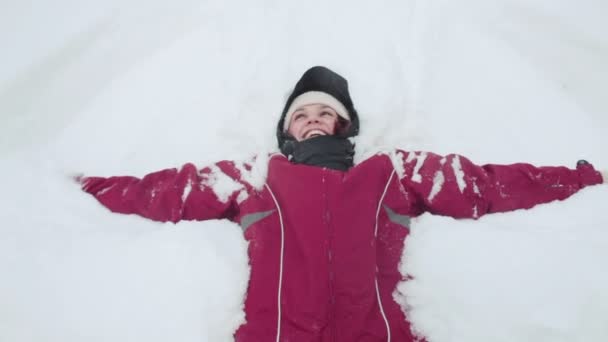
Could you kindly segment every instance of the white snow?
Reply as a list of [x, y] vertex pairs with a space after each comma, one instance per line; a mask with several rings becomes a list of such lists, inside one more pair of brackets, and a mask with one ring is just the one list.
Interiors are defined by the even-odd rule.
[[608, 236], [606, 215], [600, 215], [589, 201], [601, 201], [606, 199], [606, 189], [592, 188], [566, 202], [560, 202], [526, 211], [485, 216], [474, 223], [427, 215], [415, 220], [413, 231], [406, 244], [405, 263], [401, 265], [402, 272], [414, 275], [416, 280], [400, 284], [396, 296], [401, 303], [407, 299], [414, 325], [432, 341], [570, 341], [603, 341], [608, 333], [606, 313], [608, 309], [606, 258]]
[[475, 194], [480, 195], [480, 192], [476, 182], [476, 179], [473, 179], [473, 189]]
[[466, 186], [466, 182], [464, 178], [465, 175], [461, 165], [460, 158], [460, 156], [454, 156], [452, 160], [452, 164], [451, 164], [459, 190], [461, 193], [465, 190]]
[[202, 173], [201, 187], [210, 187], [219, 200], [225, 203], [230, 199], [228, 198], [238, 191], [244, 189], [244, 185], [236, 181], [223, 172], [217, 165], [210, 166], [210, 173]]
[[399, 179], [401, 179], [405, 177], [405, 165], [403, 152], [394, 150], [389, 154], [392, 164], [397, 175], [398, 175]]
[[246, 190], [241, 190], [238, 195], [236, 200], [238, 204], [239, 204], [246, 200], [249, 196]]
[[443, 188], [443, 187], [445, 180], [445, 176], [443, 172], [443, 166], [446, 162], [446, 158], [442, 158], [440, 161], [440, 165], [439, 169], [435, 174], [433, 178], [433, 184], [431, 188], [431, 190], [428, 196], [428, 202], [432, 202], [435, 197]]
[[421, 153], [416, 153], [415, 158], [414, 157], [415, 164], [412, 177], [412, 181], [419, 183], [422, 182], [422, 175], [419, 173], [428, 155], [425, 151]]
[[[260, 154], [247, 181], [262, 188], [266, 174], [264, 156], [276, 149], [275, 128], [286, 96], [304, 69], [321, 63], [346, 76], [361, 119], [361, 135], [356, 140], [358, 153], [382, 147], [461, 154], [480, 164], [526, 162], [542, 165], [574, 165], [579, 158], [608, 170], [608, 99], [605, 95], [605, 81], [608, 77], [608, 5], [601, 1], [500, 0], [351, 2], [291, 1], [172, 1], [52, 1], [27, 2], [8, 1], [0, 5], [0, 185], [0, 341], [231, 341], [233, 332], [244, 319], [242, 304], [248, 280], [247, 246], [236, 224], [218, 221], [159, 224], [138, 217], [112, 214], [79, 189], [70, 175], [143, 175], [149, 172], [193, 162], [202, 167], [223, 159], [240, 160]], [[425, 215], [414, 220], [401, 270], [415, 279], [401, 284], [395, 293], [418, 331], [431, 342], [542, 341], [608, 341], [608, 186], [588, 188], [565, 201], [510, 213], [490, 215], [475, 221]], [[415, 181], [425, 154], [416, 156]]]
[[261, 152], [246, 162], [235, 162], [235, 166], [239, 171], [241, 175], [241, 180], [252, 186], [252, 187], [258, 191], [261, 191], [266, 181], [268, 169], [268, 164], [271, 157], [269, 153]]
[[[114, 186], [115, 188], [116, 184], [111, 184], [113, 185], [110, 185], [102, 189], [97, 192], [97, 195], [102, 195], [113, 188]], [[127, 189], [123, 190], [123, 194], [124, 192], [124, 191]]]
[[185, 202], [189, 195], [192, 189], [192, 181], [189, 179], [185, 187], [184, 188], [181, 199], [183, 204]]

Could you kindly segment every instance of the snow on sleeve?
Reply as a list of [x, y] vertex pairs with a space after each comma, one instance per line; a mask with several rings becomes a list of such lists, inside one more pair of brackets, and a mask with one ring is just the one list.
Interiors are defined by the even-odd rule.
[[[403, 179], [405, 175], [405, 172], [404, 153], [401, 151], [396, 150], [392, 150], [387, 153], [392, 163], [393, 167], [399, 178], [399, 179]], [[411, 154], [407, 156], [409, 158], [413, 155]]]
[[186, 203], [185, 202], [192, 189], [192, 180], [190, 179], [189, 178], [184, 188], [182, 195], [182, 203]]
[[451, 166], [452, 166], [458, 187], [461, 193], [465, 190], [466, 186], [466, 182], [464, 178], [465, 175], [460, 161], [460, 156], [455, 155], [452, 161]]
[[443, 172], [443, 166], [447, 160], [443, 157], [440, 162], [441, 167], [437, 170], [434, 176], [433, 180], [433, 184], [430, 193], [428, 197], [428, 202], [432, 202], [435, 197], [442, 189], [445, 182], [445, 176]]
[[266, 182], [268, 167], [270, 156], [264, 153], [262, 153], [255, 156], [248, 162], [235, 162], [235, 166], [241, 174], [241, 180], [249, 184], [258, 191], [262, 190]]
[[406, 165], [407, 164], [411, 162], [416, 158], [416, 154], [414, 153], [409, 153], [405, 161]]
[[236, 181], [223, 172], [217, 165], [210, 166], [210, 172], [201, 174], [202, 182], [201, 180], [201, 185], [211, 188], [220, 201], [225, 202], [229, 201], [230, 196], [236, 192], [244, 189], [244, 185]]
[[239, 192], [239, 194], [236, 200], [238, 204], [239, 204], [246, 200], [249, 196], [246, 190], [244, 189]]
[[475, 179], [476, 175], [468, 173], [466, 158], [455, 155], [442, 156], [432, 153], [422, 153], [418, 152], [412, 157], [413, 153], [407, 157], [405, 167], [408, 177], [402, 181], [419, 199], [420, 209], [439, 215], [445, 215], [460, 218], [476, 218], [484, 214], [483, 210], [484, 206], [483, 199], [479, 194], [480, 189], [476, 189]]
[[409, 155], [414, 155], [413, 160], [415, 163], [415, 165], [411, 180], [414, 182], [421, 183], [422, 181], [422, 177], [420, 173], [420, 169], [421, 169], [428, 155], [426, 152], [423, 152], [418, 155], [413, 153]]
[[[116, 186], [116, 183], [113, 183], [108, 186], [100, 190], [95, 194], [98, 196], [100, 196], [104, 194]], [[124, 191], [123, 189], [123, 193], [126, 192], [126, 187]]]

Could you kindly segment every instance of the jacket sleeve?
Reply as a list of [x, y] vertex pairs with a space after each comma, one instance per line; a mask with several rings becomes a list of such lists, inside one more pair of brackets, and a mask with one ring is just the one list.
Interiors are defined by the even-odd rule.
[[82, 189], [91, 194], [103, 205], [113, 212], [127, 214], [136, 214], [157, 221], [165, 222], [170, 221], [175, 223], [181, 220], [200, 220], [226, 218], [233, 218], [238, 212], [237, 197], [241, 192], [246, 191], [244, 185], [238, 181], [238, 172], [232, 162], [224, 161], [199, 171], [193, 164], [186, 164], [180, 169], [172, 168], [148, 174], [141, 179], [129, 176], [109, 177], [87, 177], [82, 179]]
[[512, 211], [518, 209], [527, 209], [539, 204], [567, 198], [586, 186], [603, 183], [601, 172], [595, 170], [591, 164], [581, 162], [575, 170], [564, 167], [538, 167], [523, 163], [507, 165], [495, 165], [491, 164], [480, 166], [473, 164], [470, 160], [458, 155], [448, 155], [444, 157], [432, 153], [416, 152], [404, 153], [404, 164], [402, 185], [415, 194], [415, 205], [419, 212], [426, 211], [436, 214], [450, 216], [457, 218], [477, 218], [488, 213]]

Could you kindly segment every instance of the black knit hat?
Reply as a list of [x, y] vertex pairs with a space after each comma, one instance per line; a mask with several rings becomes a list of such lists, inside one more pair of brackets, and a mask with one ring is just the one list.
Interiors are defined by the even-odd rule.
[[292, 105], [297, 104], [315, 103], [317, 99], [321, 103], [327, 104], [334, 108], [341, 118], [350, 121], [350, 123], [345, 131], [340, 133], [341, 136], [346, 137], [357, 136], [359, 129], [359, 124], [358, 115], [355, 109], [349, 93], [347, 80], [338, 74], [327, 68], [322, 66], [316, 66], [309, 69], [305, 72], [297, 83], [293, 91], [287, 100], [277, 127], [277, 136], [279, 148], [282, 148], [286, 140], [292, 140], [294, 139], [286, 132], [292, 112], [296, 108]]

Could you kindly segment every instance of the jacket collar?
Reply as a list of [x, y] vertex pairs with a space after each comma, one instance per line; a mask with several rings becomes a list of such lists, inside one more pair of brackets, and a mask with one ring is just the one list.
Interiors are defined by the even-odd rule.
[[353, 166], [354, 145], [348, 138], [335, 136], [319, 136], [298, 142], [292, 139], [286, 141], [280, 151], [293, 163], [322, 167], [343, 171], [346, 171]]

